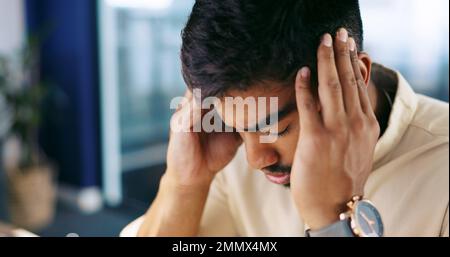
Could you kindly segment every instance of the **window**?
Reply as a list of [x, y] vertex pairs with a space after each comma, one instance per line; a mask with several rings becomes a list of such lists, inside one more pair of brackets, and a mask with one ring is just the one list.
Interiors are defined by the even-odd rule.
[[194, 2], [190, 0], [100, 0], [99, 9], [101, 65], [102, 132], [103, 146], [104, 185], [107, 200], [113, 204], [121, 200], [121, 173], [157, 164], [164, 163], [169, 129], [169, 120], [172, 112], [169, 108], [170, 101], [173, 97], [183, 95], [186, 88], [181, 73], [181, 66], [179, 56], [181, 41], [180, 33], [188, 17]]
[[448, 102], [449, 84], [449, 0], [431, 0], [427, 1], [419, 0], [360, 0], [365, 32], [365, 49], [371, 56], [373, 60], [401, 72], [410, 83], [416, 92], [431, 96]]

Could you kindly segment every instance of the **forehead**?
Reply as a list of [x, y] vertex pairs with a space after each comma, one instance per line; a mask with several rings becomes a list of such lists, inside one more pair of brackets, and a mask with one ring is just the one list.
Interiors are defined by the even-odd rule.
[[[225, 124], [229, 126], [241, 129], [250, 127], [265, 119], [267, 115], [278, 112], [283, 107], [290, 103], [295, 102], [295, 89], [293, 85], [273, 82], [262, 82], [252, 86], [246, 90], [228, 90], [220, 100], [218, 107], [218, 112]], [[243, 99], [243, 104], [239, 101]], [[232, 100], [234, 104], [229, 104]], [[250, 106], [254, 103], [254, 106]]]

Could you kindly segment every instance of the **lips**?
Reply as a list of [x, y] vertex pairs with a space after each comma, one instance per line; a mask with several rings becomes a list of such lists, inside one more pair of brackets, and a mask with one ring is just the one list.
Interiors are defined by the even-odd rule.
[[272, 172], [265, 170], [262, 171], [264, 172], [266, 177], [270, 182], [281, 185], [285, 185], [290, 183], [290, 173], [286, 172]]

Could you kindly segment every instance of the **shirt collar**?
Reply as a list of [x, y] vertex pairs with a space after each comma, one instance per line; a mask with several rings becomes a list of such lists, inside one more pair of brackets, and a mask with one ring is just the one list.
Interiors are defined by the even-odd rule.
[[376, 168], [378, 162], [398, 144], [412, 121], [416, 112], [418, 100], [416, 94], [403, 76], [397, 72], [398, 82], [397, 92], [394, 101], [386, 131], [379, 140], [376, 146], [374, 156], [374, 168]]

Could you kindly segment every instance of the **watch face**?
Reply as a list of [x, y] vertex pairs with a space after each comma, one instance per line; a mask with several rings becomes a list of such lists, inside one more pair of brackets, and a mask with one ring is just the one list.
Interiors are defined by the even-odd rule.
[[361, 236], [368, 237], [379, 237], [383, 236], [384, 229], [381, 217], [379, 213], [375, 207], [368, 201], [359, 201], [355, 206], [354, 212], [354, 216], [355, 228], [360, 232]]

